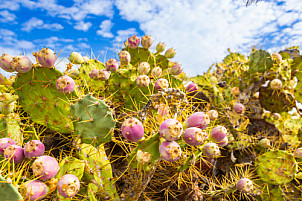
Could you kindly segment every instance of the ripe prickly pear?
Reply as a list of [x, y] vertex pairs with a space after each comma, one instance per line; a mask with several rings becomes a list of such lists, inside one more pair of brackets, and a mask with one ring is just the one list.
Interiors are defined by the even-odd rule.
[[76, 195], [78, 192], [80, 188], [80, 184], [79, 180], [75, 175], [71, 174], [66, 174], [58, 180], [57, 187], [57, 191], [58, 189], [59, 194], [65, 198], [70, 198]]
[[174, 64], [170, 69], [170, 74], [173, 75], [179, 75], [182, 71], [183, 70], [181, 65], [179, 65], [176, 61]]
[[22, 161], [24, 158], [23, 148], [21, 146], [17, 145], [11, 145], [6, 148], [5, 147], [4, 153], [4, 157], [12, 163], [18, 164], [18, 163], [22, 162]]
[[253, 188], [253, 184], [251, 180], [246, 178], [242, 178], [239, 180], [238, 181], [236, 185], [238, 190], [243, 193], [249, 193]]
[[194, 94], [197, 93], [198, 89], [198, 84], [197, 84], [193, 82], [189, 84], [186, 88], [186, 92], [190, 94]]
[[149, 49], [152, 45], [153, 42], [151, 36], [146, 35], [142, 37], [141, 42], [142, 46], [146, 49]]
[[152, 69], [151, 74], [153, 77], [157, 78], [161, 76], [162, 72], [162, 68], [158, 67], [156, 67]]
[[227, 137], [227, 129], [223, 126], [217, 126], [213, 128], [210, 135], [212, 140], [217, 143], [217, 142], [221, 142], [223, 140]]
[[275, 79], [271, 81], [270, 84], [271, 88], [274, 90], [278, 90], [282, 88], [282, 81], [279, 79]]
[[141, 75], [145, 74], [145, 75], [149, 73], [150, 70], [150, 66], [148, 62], [141, 62], [138, 67], [138, 73]]
[[80, 53], [76, 52], [72, 52], [69, 58], [69, 61], [74, 64], [80, 64], [84, 63], [84, 60]]
[[240, 92], [239, 88], [237, 87], [233, 87], [231, 90], [231, 94], [234, 96], [238, 95]]
[[144, 128], [141, 122], [137, 119], [132, 117], [133, 118], [126, 119], [123, 123], [121, 127], [121, 131], [124, 137], [128, 140], [132, 142], [136, 142], [140, 140], [144, 135]]
[[175, 49], [171, 48], [170, 47], [167, 51], [166, 49], [165, 56], [167, 58], [173, 58], [174, 57], [176, 53], [175, 54]]
[[170, 162], [175, 161], [179, 159], [181, 155], [181, 148], [177, 142], [173, 141], [169, 142], [170, 141], [165, 141], [161, 143], [159, 149], [160, 154], [163, 159]]
[[3, 53], [1, 57], [0, 58], [0, 67], [4, 70], [8, 72], [13, 72], [14, 70], [12, 65], [11, 64], [11, 63], [13, 59], [13, 57], [11, 55]]
[[4, 150], [8, 147], [12, 145], [16, 145], [16, 143], [13, 139], [7, 138], [1, 138], [0, 141], [0, 154], [4, 155], [2, 154], [4, 154]]
[[126, 51], [122, 51], [119, 53], [119, 57], [120, 63], [123, 67], [123, 65], [128, 65], [130, 63], [131, 57], [129, 52]]
[[160, 43], [157, 44], [156, 49], [157, 53], [159, 53], [163, 52], [165, 48], [165, 44], [160, 42]]
[[220, 152], [219, 146], [215, 143], [208, 143], [204, 145], [202, 149], [203, 153], [208, 157], [211, 158], [215, 158], [219, 156], [220, 156], [221, 153]]
[[37, 59], [40, 64], [44, 67], [50, 67], [54, 66], [55, 62], [56, 62], [56, 58], [57, 59], [54, 51], [48, 48], [44, 49], [43, 47], [42, 50], [39, 51], [39, 53], [34, 53], [34, 55]]
[[218, 112], [215, 110], [211, 110], [207, 112], [208, 116], [209, 114], [210, 120], [214, 120], [218, 118]]
[[215, 143], [220, 147], [223, 147], [227, 145], [228, 145], [228, 137], [225, 137], [225, 138], [218, 142]]
[[150, 160], [150, 153], [146, 152], [144, 152], [140, 149], [138, 149], [137, 152], [136, 158], [139, 163], [148, 163]]
[[30, 140], [32, 141], [27, 142], [24, 147], [24, 154], [26, 158], [30, 159], [34, 157], [38, 157], [43, 155], [45, 151], [45, 147], [43, 143], [39, 140]]
[[167, 115], [169, 111], [169, 106], [165, 104], [160, 104], [158, 107], [158, 114], [162, 117], [167, 116]]
[[174, 119], [168, 119], [161, 123], [161, 124], [159, 128], [159, 132], [162, 137], [167, 141], [172, 141], [176, 140], [182, 135], [183, 129], [182, 125], [178, 120]]
[[67, 75], [65, 75], [61, 77], [57, 80], [56, 85], [57, 90], [62, 93], [67, 94], [72, 92], [75, 88], [75, 83], [73, 79]]
[[155, 89], [159, 91], [165, 88], [168, 88], [169, 87], [169, 83], [168, 80], [164, 79], [165, 78], [162, 78], [158, 79], [155, 83]]
[[14, 70], [20, 73], [25, 73], [31, 70], [32, 68], [32, 64], [31, 60], [27, 57], [23, 56], [17, 56], [15, 57], [14, 57], [11, 63], [12, 66]]
[[195, 127], [191, 127], [186, 129], [183, 135], [183, 138], [186, 143], [190, 145], [195, 146], [202, 144], [208, 137], [208, 133], [207, 133], [199, 128]]
[[134, 49], [138, 48], [140, 41], [140, 39], [135, 35], [128, 38], [128, 47], [132, 49]]
[[43, 155], [45, 156], [40, 156], [33, 162], [32, 166], [32, 170], [35, 176], [39, 177], [40, 180], [45, 181], [52, 178], [56, 175], [60, 168], [56, 159], [50, 156]]
[[245, 106], [243, 104], [239, 103], [235, 103], [234, 108], [233, 106], [234, 111], [238, 114], [243, 114], [245, 110]]
[[38, 180], [31, 180], [21, 185], [20, 192], [24, 200], [25, 201], [37, 201], [41, 200], [45, 197], [49, 190], [45, 183], [42, 182]]
[[102, 69], [98, 71], [97, 79], [98, 78], [100, 80], [104, 81], [109, 79], [110, 75], [109, 71], [105, 70], [106, 69]]
[[197, 127], [203, 130], [204, 129], [208, 126], [210, 122], [210, 118], [206, 113], [202, 112], [196, 112], [192, 114], [187, 120], [188, 127]]
[[294, 153], [294, 157], [297, 158], [302, 158], [302, 148], [297, 148]]
[[92, 69], [89, 73], [89, 77], [92, 79], [96, 79], [98, 75], [99, 71], [100, 70], [94, 69]]
[[107, 59], [106, 65], [106, 69], [109, 71], [113, 72], [117, 71], [117, 70], [119, 67], [118, 61], [112, 58], [111, 57], [108, 61]]
[[136, 82], [138, 87], [146, 87], [150, 84], [150, 80], [148, 76], [146, 75], [139, 75], [137, 78]]

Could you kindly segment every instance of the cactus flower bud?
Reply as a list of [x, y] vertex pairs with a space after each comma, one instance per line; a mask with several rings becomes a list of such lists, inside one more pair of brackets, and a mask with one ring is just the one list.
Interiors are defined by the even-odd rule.
[[160, 43], [157, 44], [156, 49], [157, 53], [159, 53], [163, 52], [165, 48], [165, 44], [160, 42]]

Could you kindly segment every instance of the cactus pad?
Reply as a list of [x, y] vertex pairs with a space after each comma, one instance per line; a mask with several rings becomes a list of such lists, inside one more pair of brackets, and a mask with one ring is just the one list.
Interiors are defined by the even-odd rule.
[[266, 71], [266, 70], [271, 68], [272, 66], [273, 68], [273, 61], [269, 53], [263, 50], [256, 50], [250, 55], [249, 72], [250, 73], [252, 74], [257, 72], [262, 73]]
[[153, 55], [150, 51], [151, 50], [139, 47], [135, 49], [132, 49], [128, 47], [126, 47], [125, 50], [129, 52], [131, 56], [131, 62], [130, 62], [133, 66], [138, 67], [138, 65], [142, 62], [148, 62], [152, 70], [155, 65], [156, 61], [154, 56]]
[[19, 193], [17, 188], [11, 183], [5, 183], [6, 179], [3, 178], [1, 174], [0, 175], [0, 183], [1, 181], [0, 188], [0, 196], [1, 194], [0, 200], [3, 201], [19, 201], [23, 200], [23, 199], [20, 193]]

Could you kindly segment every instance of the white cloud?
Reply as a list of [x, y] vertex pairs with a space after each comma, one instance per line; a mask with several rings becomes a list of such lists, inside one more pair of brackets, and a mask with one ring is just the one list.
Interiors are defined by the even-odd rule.
[[44, 23], [43, 20], [33, 17], [30, 20], [22, 24], [22, 26], [21, 30], [24, 31], [29, 32], [33, 29], [43, 29], [54, 30], [58, 30], [63, 29], [63, 27], [62, 25], [57, 23], [47, 24]]
[[122, 30], [117, 31], [117, 35], [115, 39], [118, 42], [125, 42], [129, 37], [133, 35], [137, 35], [137, 32], [135, 28], [128, 28], [130, 29]]
[[14, 1], [1, 1], [0, 5], [0, 9], [6, 9], [14, 11], [18, 10], [20, 7], [18, 3]]
[[104, 20], [99, 27], [102, 29], [100, 30], [99, 31], [98, 29], [97, 34], [102, 36], [106, 38], [112, 38], [115, 36], [111, 33], [111, 29], [113, 25], [113, 23], [109, 20]]
[[1, 16], [0, 18], [0, 22], [6, 23], [10, 22], [11, 23], [15, 21], [16, 17], [14, 14], [9, 12], [10, 11], [4, 10], [2, 11], [0, 11], [0, 16]]
[[80, 30], [85, 32], [89, 30], [88, 29], [92, 26], [92, 23], [88, 22], [86, 23], [83, 21], [79, 21], [74, 27], [75, 29]]

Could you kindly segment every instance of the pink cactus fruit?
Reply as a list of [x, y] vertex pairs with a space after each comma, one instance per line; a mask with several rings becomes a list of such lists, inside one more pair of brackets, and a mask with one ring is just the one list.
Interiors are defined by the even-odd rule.
[[275, 79], [270, 82], [270, 87], [274, 90], [280, 90], [282, 88], [282, 84], [283, 85], [281, 80], [279, 79]]
[[253, 183], [250, 179], [244, 178], [240, 178], [242, 179], [239, 179], [236, 185], [236, 186], [238, 190], [239, 191], [243, 193], [250, 193], [248, 192], [252, 191], [253, 187]]
[[34, 157], [38, 157], [43, 155], [45, 151], [45, 147], [43, 143], [39, 140], [33, 140], [29, 141], [25, 144], [24, 149], [24, 154], [26, 158], [30, 159]]
[[239, 88], [238, 87], [234, 87], [231, 89], [231, 93], [233, 96], [237, 96], [240, 92]]
[[160, 154], [163, 159], [170, 162], [175, 161], [179, 159], [181, 155], [181, 148], [177, 142], [173, 141], [169, 142], [170, 141], [165, 141], [161, 143], [159, 149]]
[[66, 174], [58, 180], [57, 187], [57, 191], [58, 189], [59, 194], [65, 198], [70, 198], [76, 195], [80, 189], [80, 182], [78, 178], [75, 175], [71, 174]]
[[211, 110], [207, 112], [208, 116], [209, 114], [210, 120], [214, 120], [218, 118], [218, 112], [215, 110]]
[[6, 148], [5, 147], [4, 153], [4, 157], [5, 157], [7, 161], [8, 159], [10, 163], [12, 163], [16, 164], [21, 163], [24, 158], [23, 148], [21, 146], [17, 145], [11, 145]]
[[37, 201], [41, 200], [45, 197], [49, 190], [45, 183], [41, 182], [43, 181], [35, 180], [31, 180], [21, 185], [20, 192], [24, 200], [25, 201]]
[[297, 148], [294, 153], [294, 157], [297, 158], [302, 158], [302, 148]]
[[133, 118], [126, 119], [123, 123], [121, 127], [121, 131], [124, 137], [128, 140], [132, 142], [136, 142], [140, 140], [144, 135], [144, 128], [141, 122], [137, 119], [132, 117]]
[[183, 129], [182, 125], [178, 120], [174, 119], [168, 119], [161, 123], [161, 124], [159, 128], [159, 132], [162, 137], [167, 141], [172, 141], [176, 140], [182, 135]]
[[148, 62], [141, 62], [138, 67], [138, 72], [140, 75], [144, 75], [145, 73], [145, 75], [149, 73], [150, 69], [150, 66]]
[[100, 70], [94, 69], [92, 69], [89, 73], [89, 77], [92, 79], [96, 79], [98, 75], [99, 71]]
[[72, 92], [75, 88], [75, 83], [73, 79], [67, 75], [65, 75], [61, 77], [57, 80], [56, 85], [57, 90], [62, 93], [67, 94]]
[[0, 67], [4, 70], [8, 72], [13, 72], [14, 70], [12, 65], [11, 64], [11, 63], [13, 59], [13, 57], [11, 55], [3, 53], [1, 57], [0, 58]]
[[216, 143], [212, 143], [210, 142], [206, 144], [205, 144], [202, 149], [203, 152], [207, 157], [212, 158], [218, 158], [216, 157], [220, 156], [221, 153], [219, 147]]
[[137, 78], [136, 83], [138, 87], [145, 87], [149, 86], [150, 82], [150, 78], [146, 75], [139, 75]]
[[227, 145], [228, 145], [229, 139], [228, 141], [228, 137], [225, 137], [225, 138], [218, 142], [215, 143], [220, 147], [223, 147]]
[[134, 49], [138, 48], [140, 41], [140, 39], [135, 35], [128, 38], [128, 47], [132, 49]]
[[173, 58], [174, 57], [176, 53], [175, 54], [175, 49], [171, 48], [169, 48], [165, 53], [165, 57], [168, 58]]
[[13, 139], [7, 138], [1, 138], [0, 141], [0, 154], [4, 155], [4, 152], [6, 148], [12, 145], [16, 145], [17, 144]]
[[234, 111], [238, 114], [243, 114], [244, 113], [246, 108], [245, 107], [243, 104], [239, 103], [235, 103], [234, 108], [233, 106]]
[[188, 127], [197, 127], [203, 130], [208, 126], [210, 122], [210, 118], [206, 113], [202, 112], [196, 112], [192, 114], [187, 120]]
[[186, 92], [190, 94], [194, 94], [197, 93], [198, 89], [198, 84], [197, 84], [193, 82], [189, 84], [186, 88]]
[[165, 48], [165, 44], [161, 42], [157, 44], [156, 49], [157, 53], [159, 53], [163, 52]]
[[160, 77], [162, 73], [162, 68], [161, 68], [157, 66], [158, 67], [154, 67], [151, 72], [151, 75], [156, 78]]
[[106, 69], [103, 69], [99, 70], [97, 77], [98, 79], [104, 81], [109, 79], [110, 75], [109, 71], [105, 70]]
[[174, 64], [170, 69], [170, 74], [173, 75], [179, 75], [183, 70], [181, 65], [179, 65], [176, 61]]
[[42, 50], [39, 51], [39, 53], [34, 53], [34, 55], [37, 59], [40, 64], [44, 67], [53, 67], [55, 63], [57, 58], [56, 59], [56, 55], [54, 51], [48, 48], [44, 49], [43, 47]]
[[118, 61], [116, 59], [110, 58], [111, 59], [107, 60], [106, 65], [106, 70], [113, 72], [117, 71], [119, 67]]
[[126, 51], [122, 51], [119, 53], [119, 57], [120, 63], [123, 67], [123, 65], [128, 65], [130, 63], [131, 57], [129, 52]]
[[164, 117], [168, 115], [169, 110], [169, 106], [165, 104], [159, 104], [158, 109], [158, 114], [162, 117]]
[[194, 146], [201, 145], [208, 137], [208, 133], [204, 131], [203, 132], [200, 128], [194, 127], [190, 127], [192, 128], [187, 128], [184, 133], [183, 136], [184, 141], [188, 144]]
[[151, 37], [151, 36], [146, 35], [142, 37], [141, 42], [142, 46], [146, 49], [149, 49], [152, 45], [153, 41]]
[[37, 159], [33, 162], [32, 166], [32, 170], [35, 176], [39, 177], [40, 180], [45, 181], [52, 178], [56, 175], [60, 168], [56, 159], [50, 156], [42, 155], [44, 156], [37, 157]]
[[214, 127], [211, 131], [210, 137], [213, 141], [217, 143], [217, 142], [221, 142], [227, 137], [227, 133], [228, 133], [226, 128], [223, 126], [219, 126], [221, 125]]
[[33, 65], [31, 61], [28, 57], [22, 56], [18, 56], [14, 57], [11, 63], [12, 66], [14, 70], [20, 73], [25, 73], [31, 70], [32, 69], [32, 65]]
[[168, 88], [169, 87], [169, 83], [168, 80], [164, 79], [165, 78], [162, 78], [158, 79], [155, 83], [155, 89], [159, 91], [165, 88]]

